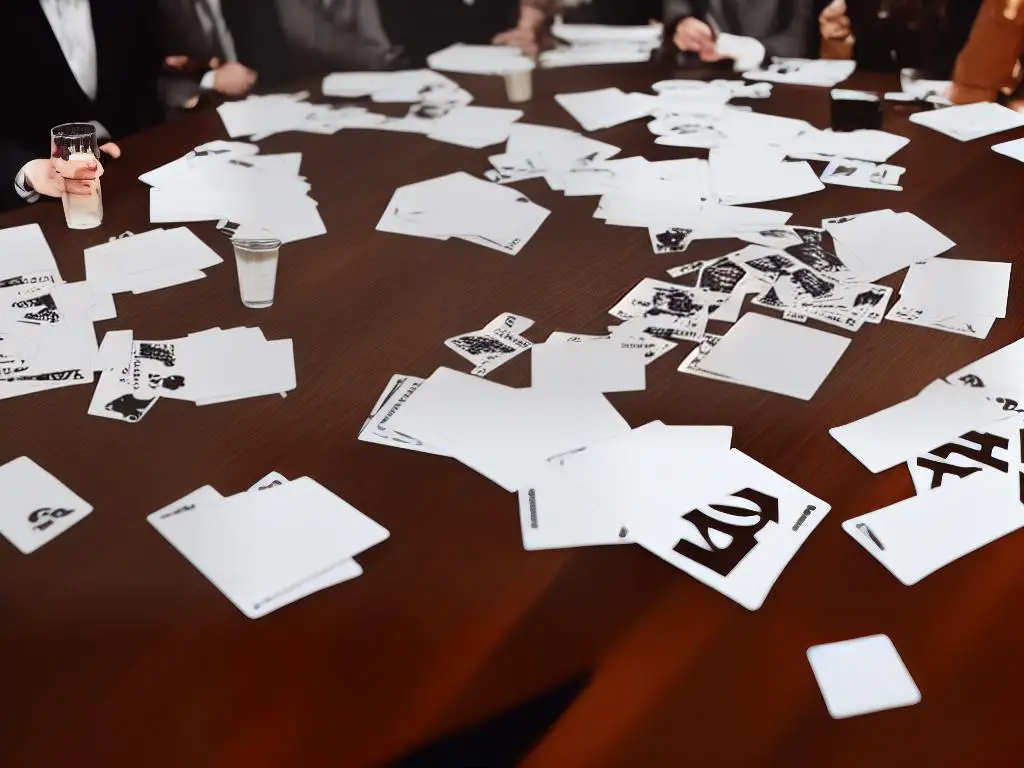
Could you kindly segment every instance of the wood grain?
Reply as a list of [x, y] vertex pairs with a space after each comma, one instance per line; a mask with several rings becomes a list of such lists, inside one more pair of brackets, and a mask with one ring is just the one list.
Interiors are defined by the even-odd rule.
[[[840, 531], [840, 521], [913, 494], [904, 468], [873, 477], [828, 436], [827, 430], [911, 396], [929, 382], [1022, 336], [1021, 273], [1013, 276], [1010, 312], [985, 342], [889, 322], [864, 328], [816, 397], [809, 403], [675, 373], [688, 345], [653, 365], [648, 391], [612, 397], [629, 423], [732, 424], [737, 446], [833, 505], [832, 512], [785, 571], [761, 611], [751, 613], [635, 547], [526, 554], [519, 540], [516, 499], [453, 461], [359, 443], [357, 429], [392, 372], [427, 375], [438, 365], [466, 368], [441, 342], [510, 310], [536, 319], [535, 340], [555, 330], [602, 332], [608, 308], [642, 277], [662, 275], [674, 257], [654, 257], [642, 230], [608, 227], [593, 219], [594, 198], [564, 198], [537, 181], [518, 186], [553, 214], [519, 257], [511, 258], [458, 241], [442, 242], [377, 233], [375, 225], [395, 187], [461, 169], [481, 174], [489, 155], [406, 135], [347, 130], [332, 137], [288, 133], [263, 142], [263, 152], [299, 151], [330, 234], [284, 247], [276, 306], [259, 312], [242, 307], [230, 259], [202, 281], [147, 295], [118, 297], [119, 318], [97, 329], [132, 328], [139, 338], [172, 338], [213, 326], [260, 325], [269, 338], [294, 337], [299, 388], [290, 395], [205, 407], [163, 401], [136, 427], [86, 416], [92, 388], [78, 387], [0, 403], [0, 462], [28, 454], [96, 506], [92, 516], [29, 558], [0, 546], [0, 651], [3, 663], [2, 763], [21, 768], [64, 766], [228, 767], [373, 765], [506, 708], [585, 669], [595, 670], [594, 682], [531, 755], [528, 766], [774, 766], [1005, 765], [1019, 763], [1020, 638], [1024, 635], [1024, 535], [1011, 535], [907, 590]], [[360, 558], [366, 575], [255, 622], [247, 620], [145, 522], [146, 515], [204, 483], [236, 493], [272, 469], [316, 478], [392, 530], [392, 539]], [[1024, 242], [1020, 192], [1024, 167], [990, 151], [991, 139], [962, 144], [909, 123], [904, 107], [888, 106], [885, 126], [913, 139], [895, 160], [908, 167], [903, 194], [836, 188], [774, 206], [795, 212], [794, 223], [816, 226], [822, 217], [889, 207], [918, 214], [959, 243], [950, 256], [1018, 261]], [[224, 133], [216, 114], [208, 111], [131, 139], [104, 178], [106, 223], [91, 233], [67, 231], [59, 204], [40, 204], [0, 217], [0, 227], [39, 221], [68, 280], [84, 278], [82, 250], [124, 230], [148, 228], [148, 194], [136, 176]], [[916, 707], [845, 721], [830, 720], [803, 654], [807, 646], [878, 632], [890, 634], [924, 695]], [[576, 128], [552, 95], [614, 85], [640, 91], [669, 74], [647, 66], [622, 66], [539, 72], [527, 121]], [[782, 87], [756, 109], [828, 124], [828, 97], [825, 89]], [[656, 147], [642, 121], [593, 135], [655, 160], [701, 154]], [[463, 78], [481, 105], [505, 105], [499, 79]], [[492, 376], [505, 384], [528, 384], [528, 361], [519, 359]], [[192, 228], [228, 260], [231, 247], [208, 223]], [[697, 243], [693, 257], [721, 255], [731, 243]], [[894, 89], [895, 78], [856, 76], [852, 84]]]

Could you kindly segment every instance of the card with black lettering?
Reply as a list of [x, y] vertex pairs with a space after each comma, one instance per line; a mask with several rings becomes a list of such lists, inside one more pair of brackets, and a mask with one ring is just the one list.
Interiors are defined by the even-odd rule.
[[1020, 423], [1013, 418], [1001, 420], [969, 432], [908, 462], [908, 467], [918, 495], [937, 488], [943, 485], [982, 472], [997, 472], [1007, 475], [1020, 475], [1022, 464]]
[[673, 486], [684, 491], [656, 505], [630, 524], [629, 533], [637, 544], [750, 610], [760, 608], [782, 571], [830, 509], [829, 505], [737, 450], [732, 450], [722, 459], [715, 459], [713, 467], [690, 472], [694, 482]]
[[48, 472], [27, 457], [20, 457], [0, 467], [0, 533], [24, 554], [29, 554], [51, 541], [92, 512], [93, 508]]

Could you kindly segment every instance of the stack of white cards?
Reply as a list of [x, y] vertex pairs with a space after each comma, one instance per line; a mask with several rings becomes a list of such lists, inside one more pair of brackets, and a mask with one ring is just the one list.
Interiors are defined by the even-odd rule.
[[[741, 235], [745, 239], [768, 243], [775, 239], [780, 241], [777, 248], [754, 245], [725, 258], [742, 265], [771, 285], [752, 300], [754, 305], [781, 312], [785, 319], [803, 323], [810, 319], [850, 331], [859, 331], [865, 323], [877, 324], [881, 322], [892, 295], [892, 288], [862, 281], [836, 254], [825, 247], [823, 231], [812, 228], [792, 227]], [[788, 235], [795, 235], [799, 242], [791, 243], [780, 242]]]
[[139, 294], [202, 279], [206, 276], [203, 270], [221, 263], [223, 259], [185, 226], [169, 229], [157, 229], [117, 239], [85, 250], [86, 279], [92, 288], [110, 294], [129, 292]]
[[453, 237], [515, 256], [535, 234], [549, 214], [548, 210], [531, 202], [514, 189], [479, 179], [461, 172], [398, 188], [377, 226], [379, 231], [445, 240]]
[[611, 339], [572, 340], [561, 336], [533, 348], [533, 387], [517, 390], [442, 368], [426, 380], [405, 376], [392, 377], [359, 434], [361, 441], [452, 457], [509, 491], [518, 491], [523, 542], [527, 550], [636, 543], [753, 611], [761, 605], [778, 576], [830, 507], [738, 451], [730, 450], [732, 427], [672, 427], [656, 422], [632, 431], [598, 390], [623, 391], [641, 387], [644, 353], [626, 349]]
[[421, 381], [404, 376], [392, 380], [361, 431], [362, 440], [451, 456], [512, 493], [524, 486], [536, 462], [610, 436], [629, 431], [628, 425], [600, 392], [568, 386], [513, 388], [441, 367], [431, 377]]
[[767, 81], [782, 84], [833, 87], [849, 78], [856, 69], [856, 62], [851, 60], [835, 60], [788, 58], [775, 57], [769, 65], [763, 68], [744, 72], [743, 75], [746, 79]]
[[842, 527], [905, 585], [912, 585], [937, 570], [999, 538], [1024, 527], [1024, 467], [1021, 450], [1021, 404], [1024, 400], [1024, 340], [1020, 340], [948, 376], [948, 382], [936, 381], [913, 398], [831, 431], [832, 436], [871, 472], [880, 472], [906, 462], [918, 495], [894, 505], [846, 521]]
[[387, 539], [390, 532], [308, 476], [290, 481], [274, 472], [246, 492], [226, 497], [207, 485], [147, 517], [152, 526], [249, 619], [259, 618], [305, 597], [360, 576], [363, 570], [353, 558]]
[[525, 549], [532, 550], [635, 543], [752, 611], [759, 608], [787, 564], [831, 507], [737, 450], [730, 450], [732, 428], [675, 426], [654, 422], [638, 429], [586, 445], [536, 464], [529, 485], [520, 490], [520, 520]]
[[998, 318], [1006, 317], [1012, 263], [935, 258], [925, 263], [911, 265], [900, 292], [900, 297], [886, 319], [985, 339]]
[[472, 45], [458, 43], [427, 56], [427, 64], [432, 70], [475, 75], [500, 75], [533, 70], [536, 64], [517, 48], [512, 46]]
[[93, 322], [117, 317], [112, 296], [86, 283], [63, 283], [56, 263], [39, 226], [34, 224], [0, 230], [0, 381], [0, 399], [92, 382], [94, 364], [98, 353]]
[[[649, 230], [656, 254], [684, 250], [696, 237], [734, 237], [752, 243], [745, 248], [719, 258], [693, 262], [668, 269], [669, 276], [678, 279], [697, 273], [696, 287], [711, 293], [710, 320], [736, 322], [746, 296], [754, 294], [753, 305], [781, 312], [784, 319], [804, 323], [810, 319], [846, 330], [857, 331], [866, 323], [880, 324], [892, 295], [892, 288], [862, 281], [826, 244], [824, 231], [816, 228], [766, 224], [745, 227], [725, 226], [720, 230], [703, 229], [701, 224], [695, 223], [688, 226]], [[678, 297], [669, 296], [670, 301], [679, 306]]]
[[542, 177], [546, 177], [551, 185], [560, 174], [575, 168], [586, 168], [589, 164], [607, 160], [620, 152], [619, 148], [584, 136], [577, 132], [555, 127], [518, 123], [510, 127], [505, 153], [488, 158], [495, 168], [484, 175], [493, 182], [507, 183]]
[[255, 145], [245, 143], [217, 141], [199, 147], [185, 156], [141, 176], [140, 180], [150, 186], [150, 219], [152, 223], [214, 221], [227, 219], [238, 224], [267, 230], [285, 243], [326, 234], [326, 230], [315, 200], [309, 197], [310, 186], [300, 174], [301, 153], [262, 156]]
[[966, 105], [946, 107], [930, 111], [913, 114], [910, 118], [911, 122], [930, 128], [960, 141], [968, 141], [1024, 126], [1024, 114], [996, 103], [984, 102]]
[[589, 65], [640, 63], [648, 61], [653, 53], [661, 45], [662, 29], [661, 25], [625, 26], [615, 26], [556, 23], [552, 30], [554, 37], [566, 44], [540, 54], [540, 65], [545, 68], [552, 68]]
[[21, 457], [0, 466], [0, 530], [0, 534], [24, 554], [30, 554], [66, 531], [94, 510], [89, 504], [28, 457]]
[[224, 102], [217, 109], [225, 128], [231, 138], [251, 137], [255, 142], [278, 133], [295, 131], [331, 135], [345, 128], [367, 128], [386, 121], [386, 117], [359, 107], [338, 108], [328, 105], [315, 105], [307, 102], [308, 92], [290, 94], [252, 95], [243, 100]]
[[118, 331], [107, 334], [99, 351], [97, 368], [102, 372], [88, 412], [92, 415], [132, 423], [140, 421], [159, 399], [186, 400], [202, 406], [262, 396], [287, 393], [296, 387], [293, 345], [291, 339], [268, 341], [259, 328], [238, 328], [227, 330], [214, 328], [179, 339], [164, 341], [143, 341], [134, 339], [132, 331]]

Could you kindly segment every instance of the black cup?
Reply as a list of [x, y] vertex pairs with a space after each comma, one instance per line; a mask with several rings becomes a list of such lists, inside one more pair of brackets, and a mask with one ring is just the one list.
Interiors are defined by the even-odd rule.
[[864, 91], [854, 91], [842, 89], [834, 89], [831, 93], [831, 126], [834, 132], [843, 132], [864, 129], [881, 129], [883, 122], [883, 104], [881, 94]]

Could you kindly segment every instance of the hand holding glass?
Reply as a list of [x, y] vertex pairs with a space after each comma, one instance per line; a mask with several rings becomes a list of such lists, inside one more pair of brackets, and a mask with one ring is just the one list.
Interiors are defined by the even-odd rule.
[[96, 129], [94, 125], [87, 123], [67, 123], [51, 129], [51, 161], [56, 172], [62, 179], [62, 199], [68, 227], [72, 229], [90, 229], [102, 225], [103, 211], [100, 178], [103, 171], [99, 158]]

